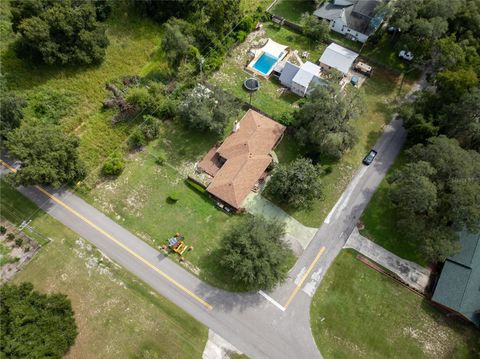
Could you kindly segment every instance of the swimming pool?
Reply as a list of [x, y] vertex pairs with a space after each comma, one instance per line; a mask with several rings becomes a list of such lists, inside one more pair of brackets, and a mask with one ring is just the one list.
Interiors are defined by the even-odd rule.
[[269, 73], [278, 60], [279, 59], [267, 53], [263, 53], [257, 60], [253, 65], [253, 68], [265, 75], [269, 74]]

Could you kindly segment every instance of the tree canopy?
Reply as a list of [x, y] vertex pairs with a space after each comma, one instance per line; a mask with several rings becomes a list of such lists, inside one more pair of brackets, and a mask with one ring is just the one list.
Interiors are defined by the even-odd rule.
[[0, 138], [5, 139], [8, 133], [14, 129], [19, 127], [22, 119], [24, 115], [23, 113], [23, 109], [26, 105], [26, 101], [22, 98], [12, 94], [8, 94], [1, 97], [0, 100]]
[[236, 115], [232, 100], [229, 96], [219, 90], [211, 90], [203, 85], [199, 85], [190, 91], [186, 92], [183, 99], [178, 108], [179, 117], [189, 126], [193, 128], [214, 133], [219, 136], [223, 135], [229, 122], [229, 119]]
[[220, 261], [225, 270], [232, 275], [233, 279], [245, 285], [250, 289], [271, 289], [279, 282], [283, 281], [286, 277], [288, 269], [288, 258], [293, 255], [288, 245], [281, 238], [284, 233], [283, 225], [268, 221], [262, 217], [246, 216], [233, 228], [224, 236], [222, 243], [222, 248], [223, 252]]
[[301, 22], [303, 29], [303, 33], [311, 39], [319, 42], [324, 41], [327, 37], [330, 30], [328, 22], [319, 19], [313, 14], [306, 13], [302, 15]]
[[23, 283], [19, 285], [5, 284], [0, 287], [0, 352], [2, 357], [15, 358], [61, 358], [74, 343], [77, 335], [77, 329], [70, 300], [64, 294], [42, 294], [33, 290], [32, 283]]
[[359, 114], [361, 98], [358, 94], [348, 97], [341, 96], [338, 92], [331, 88], [322, 87], [318, 86], [306, 100], [305, 104], [294, 113], [294, 126], [297, 128], [295, 136], [301, 145], [307, 146], [310, 150], [330, 158], [339, 159], [345, 151], [353, 147], [357, 140], [356, 132], [349, 122]]
[[35, 124], [27, 123], [18, 128], [7, 135], [6, 146], [10, 154], [22, 162], [21, 167], [14, 176], [15, 181], [19, 184], [24, 185], [35, 185], [40, 184], [58, 187], [63, 184], [82, 179], [85, 175], [85, 171], [83, 163], [80, 159], [78, 152], [79, 140], [75, 136], [65, 134], [60, 126], [42, 123]]
[[278, 201], [296, 209], [302, 209], [308, 207], [314, 199], [321, 198], [322, 194], [322, 187], [320, 178], [322, 171], [320, 167], [313, 164], [310, 159], [300, 158], [291, 163], [278, 165], [274, 170], [266, 190], [273, 195]]
[[[12, 27], [20, 36], [17, 43], [17, 51], [20, 56], [34, 60], [40, 60], [47, 64], [91, 64], [101, 62], [105, 55], [105, 50], [108, 45], [108, 40], [106, 36], [104, 27], [97, 21], [97, 10], [93, 2], [85, 1], [64, 1], [60, 2], [49, 0], [31, 0], [29, 1], [16, 1], [11, 3], [12, 11]], [[109, 12], [103, 8], [102, 13]], [[106, 2], [102, 0], [99, 4]]]
[[426, 257], [432, 260], [441, 260], [454, 253], [458, 246], [458, 237], [457, 232], [464, 229], [475, 232], [480, 231], [480, 154], [475, 151], [468, 151], [461, 148], [455, 139], [450, 139], [444, 136], [430, 138], [426, 144], [418, 144], [407, 151], [408, 163], [395, 172], [389, 180], [392, 184], [391, 198], [398, 211], [398, 225], [410, 240], [418, 241]]

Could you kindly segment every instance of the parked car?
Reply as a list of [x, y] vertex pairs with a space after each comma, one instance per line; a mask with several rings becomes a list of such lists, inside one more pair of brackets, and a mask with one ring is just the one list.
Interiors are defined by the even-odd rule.
[[412, 53], [409, 51], [408, 51], [403, 50], [399, 52], [398, 57], [404, 60], [408, 61], [412, 61], [414, 57]]
[[363, 164], [367, 165], [367, 166], [371, 164], [375, 158], [378, 152], [372, 149], [364, 158], [362, 162], [363, 162]]

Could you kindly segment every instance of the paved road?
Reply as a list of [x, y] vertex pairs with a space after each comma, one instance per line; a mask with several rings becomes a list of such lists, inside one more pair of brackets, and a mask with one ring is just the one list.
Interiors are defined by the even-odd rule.
[[274, 292], [262, 295], [258, 293], [240, 294], [226, 292], [209, 286], [176, 264], [72, 193], [64, 190], [43, 189], [36, 187], [18, 189], [47, 212], [96, 246], [105, 254], [147, 283], [153, 288], [230, 342], [253, 359], [268, 358], [279, 359], [304, 358], [309, 359], [322, 358], [317, 349], [310, 330], [309, 312], [312, 295], [329, 266], [341, 249], [371, 197], [398, 153], [405, 139], [405, 132], [399, 120], [394, 120], [385, 130], [375, 147], [379, 152], [376, 161], [369, 167], [360, 166], [356, 175], [327, 219], [290, 272], [288, 280]]

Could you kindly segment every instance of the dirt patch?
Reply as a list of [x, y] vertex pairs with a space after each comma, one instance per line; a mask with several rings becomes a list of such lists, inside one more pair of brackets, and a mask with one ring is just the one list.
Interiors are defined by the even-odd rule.
[[23, 232], [18, 230], [12, 223], [0, 217], [0, 225], [7, 230], [2, 235], [0, 232], [0, 265], [0, 283], [3, 283], [12, 279], [21, 268], [32, 259], [36, 252], [40, 249], [40, 245], [29, 237]]

